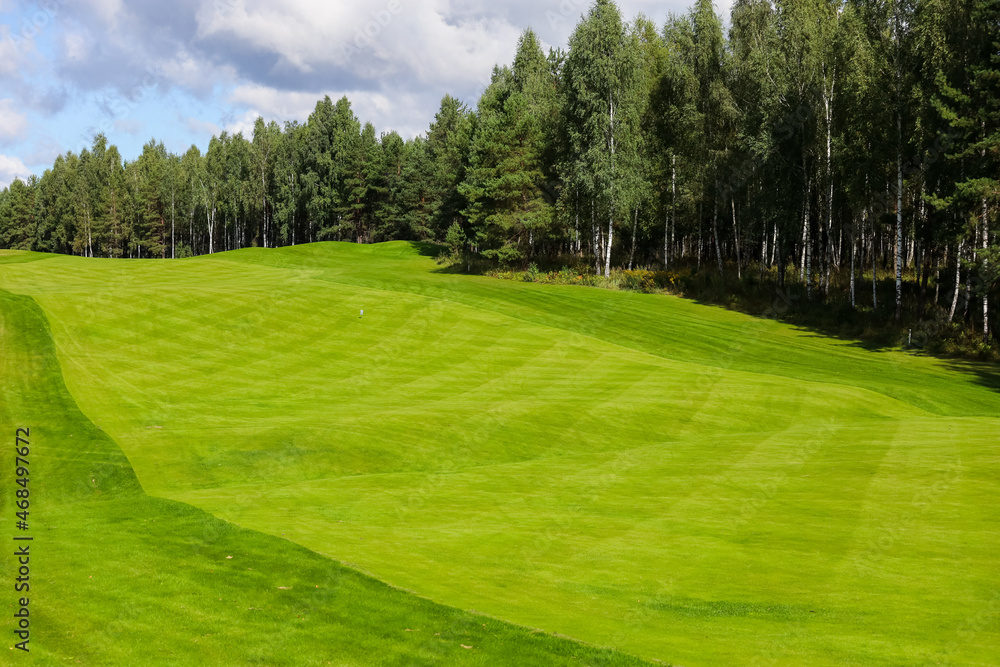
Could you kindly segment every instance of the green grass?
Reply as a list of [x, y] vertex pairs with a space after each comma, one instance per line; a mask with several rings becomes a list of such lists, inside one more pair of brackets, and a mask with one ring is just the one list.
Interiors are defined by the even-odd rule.
[[[31, 297], [46, 314], [69, 392], [87, 418], [120, 445], [147, 494], [195, 506], [233, 524], [274, 536], [232, 530], [254, 546], [279, 542], [289, 554], [324, 555], [437, 602], [635, 654], [682, 664], [992, 664], [1000, 652], [1000, 511], [995, 500], [1000, 490], [1000, 376], [995, 367], [953, 363], [865, 346], [667, 296], [518, 283], [441, 273], [419, 247], [394, 243], [375, 246], [320, 244], [275, 250], [256, 249], [174, 262], [135, 262], [27, 255], [0, 256], [0, 288]], [[390, 656], [410, 650], [404, 639], [386, 636], [379, 645]], [[234, 616], [218, 641], [248, 633]], [[392, 590], [399, 605], [425, 603]], [[371, 629], [379, 612], [371, 611], [358, 622]], [[248, 582], [232, 581], [234, 595]]]
[[[189, 505], [145, 495], [118, 445], [80, 412], [65, 387], [43, 314], [30, 298], [0, 291], [0, 368], [4, 384], [0, 404], [0, 426], [11, 442], [2, 455], [2, 520], [5, 548], [13, 544], [11, 533], [32, 535], [30, 592], [13, 594], [13, 546], [2, 560], [3, 608], [9, 610], [22, 595], [29, 598], [32, 637], [28, 656], [6, 645], [0, 648], [0, 664], [175, 665], [397, 665], [468, 664], [640, 665], [643, 661], [618, 653], [589, 647], [441, 605], [388, 586], [286, 540], [233, 526]], [[31, 428], [29, 533], [13, 530], [12, 480], [14, 430], [24, 426]], [[4, 639], [13, 645], [10, 623], [4, 622]]]

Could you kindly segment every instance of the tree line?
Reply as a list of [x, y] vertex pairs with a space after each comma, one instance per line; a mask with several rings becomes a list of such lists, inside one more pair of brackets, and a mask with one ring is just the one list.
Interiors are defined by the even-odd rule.
[[[994, 231], [1000, 189], [1000, 0], [736, 0], [727, 32], [709, 0], [697, 0], [689, 11], [658, 25], [641, 15], [627, 23], [613, 1], [596, 0], [577, 25], [566, 48], [545, 52], [531, 29], [522, 34], [513, 64], [496, 67], [474, 110], [447, 95], [426, 134], [407, 140], [360, 122], [347, 99], [320, 101], [305, 123], [256, 121], [251, 137], [223, 132], [201, 153], [197, 146], [178, 156], [151, 140], [136, 160], [127, 161], [99, 134], [89, 149], [60, 156], [42, 176], [16, 181], [0, 194], [0, 243], [5, 247], [105, 257], [179, 257], [254, 246], [271, 247], [324, 240], [366, 243], [397, 239], [442, 241], [459, 253], [511, 265], [534, 260], [572, 258], [604, 276], [616, 268], [655, 266], [772, 277], [780, 290], [791, 281], [817, 302], [839, 289], [857, 306], [890, 309], [898, 321], [906, 304], [922, 318], [933, 305], [950, 321], [960, 317], [990, 340], [989, 295], [997, 290], [1000, 260]], [[896, 288], [887, 300], [877, 287], [888, 278]]]

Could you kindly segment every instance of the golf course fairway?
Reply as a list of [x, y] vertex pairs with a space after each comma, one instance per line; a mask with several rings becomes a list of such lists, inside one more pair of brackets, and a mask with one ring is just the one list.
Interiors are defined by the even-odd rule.
[[[1000, 377], [997, 367], [945, 361], [896, 350], [881, 350], [670, 296], [505, 281], [447, 273], [416, 243], [324, 244], [249, 250], [174, 261], [103, 260], [5, 251], [0, 258], [4, 434], [29, 424], [38, 446], [32, 484], [38, 495], [38, 651], [60, 665], [73, 656], [90, 664], [171, 664], [179, 655], [264, 664], [639, 664], [641, 659], [676, 664], [997, 664], [1000, 648]], [[13, 497], [4, 490], [3, 535], [13, 534]], [[0, 479], [8, 490], [15, 465], [7, 450]]]

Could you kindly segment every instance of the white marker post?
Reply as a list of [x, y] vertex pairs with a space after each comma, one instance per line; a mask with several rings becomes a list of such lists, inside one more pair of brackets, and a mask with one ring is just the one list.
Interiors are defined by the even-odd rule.
[[363, 311], [364, 313], [363, 309], [360, 310], [360, 314], [359, 318], [363, 318]]

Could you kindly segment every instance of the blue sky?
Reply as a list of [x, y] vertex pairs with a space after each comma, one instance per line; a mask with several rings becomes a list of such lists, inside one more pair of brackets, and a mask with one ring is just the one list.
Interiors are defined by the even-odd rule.
[[[255, 118], [304, 121], [322, 96], [348, 95], [360, 119], [373, 122], [378, 131], [396, 130], [408, 138], [426, 130], [443, 94], [454, 94], [473, 107], [495, 64], [511, 62], [519, 34], [531, 26], [547, 45], [563, 46], [591, 0], [379, 0], [351, 2], [319, 2], [311, 0], [46, 0], [36, 2], [0, 0], [0, 189], [15, 178], [43, 172], [58, 154], [88, 146], [94, 133], [103, 131], [127, 159], [133, 159], [151, 137], [164, 141], [169, 151], [182, 152], [194, 143], [204, 150], [211, 136], [223, 130], [248, 132]], [[689, 0], [630, 0], [619, 3], [627, 20], [641, 11], [661, 25], [669, 13], [686, 11]], [[728, 14], [728, 1], [716, 7]]]

